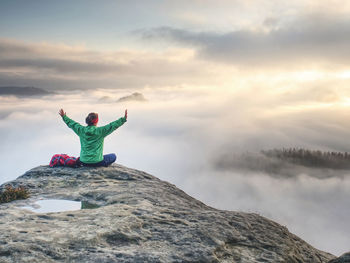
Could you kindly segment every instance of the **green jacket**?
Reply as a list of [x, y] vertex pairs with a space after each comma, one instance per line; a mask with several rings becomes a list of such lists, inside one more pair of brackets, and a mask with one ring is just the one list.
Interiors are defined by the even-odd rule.
[[99, 162], [103, 160], [103, 152], [104, 138], [126, 122], [125, 116], [117, 120], [106, 125], [101, 127], [91, 126], [84, 126], [74, 121], [65, 115], [62, 118], [69, 128], [71, 128], [80, 138], [81, 149], [80, 156], [80, 161], [87, 163], [95, 163]]

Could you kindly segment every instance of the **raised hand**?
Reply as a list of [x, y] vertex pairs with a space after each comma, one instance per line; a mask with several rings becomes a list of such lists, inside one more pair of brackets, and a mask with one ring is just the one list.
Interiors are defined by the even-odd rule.
[[125, 111], [125, 116], [124, 116], [127, 121], [127, 108]]
[[65, 113], [63, 109], [60, 109], [59, 114], [61, 117], [65, 116], [66, 115], [66, 111]]

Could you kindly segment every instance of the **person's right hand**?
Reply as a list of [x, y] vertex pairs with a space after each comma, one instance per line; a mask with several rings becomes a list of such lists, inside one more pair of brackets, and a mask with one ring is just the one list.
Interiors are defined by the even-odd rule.
[[66, 115], [66, 111], [65, 113], [63, 109], [60, 109], [59, 114], [61, 117], [65, 116]]
[[127, 109], [125, 111], [125, 115], [124, 117], [127, 121]]

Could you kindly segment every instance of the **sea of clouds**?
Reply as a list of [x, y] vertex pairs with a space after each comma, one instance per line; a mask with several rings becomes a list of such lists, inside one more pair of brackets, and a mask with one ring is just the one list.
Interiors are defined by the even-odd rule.
[[319, 249], [339, 255], [347, 251], [350, 243], [350, 230], [347, 223], [350, 213], [347, 208], [350, 197], [350, 176], [345, 172], [318, 169], [317, 173], [325, 172], [328, 176], [318, 176], [310, 172], [291, 168], [287, 177], [283, 174], [278, 176], [250, 169], [236, 169], [234, 165], [222, 166], [229, 163], [232, 156], [249, 151], [258, 152], [263, 149], [290, 147], [301, 147], [313, 149], [346, 151], [350, 149], [350, 144], [347, 139], [350, 129], [343, 106], [320, 105], [309, 109], [280, 105], [278, 96], [274, 101], [269, 97], [257, 96], [252, 104], [252, 91], [243, 90], [234, 92], [225, 91], [214, 92], [209, 89], [192, 89], [184, 86], [154, 89], [146, 88], [139, 90], [148, 101], [135, 101], [118, 102], [119, 98], [132, 94], [133, 90], [101, 90], [64, 91], [54, 95], [32, 98], [0, 97], [0, 135], [2, 139], [0, 156], [2, 163], [0, 174], [0, 184], [12, 180], [35, 166], [48, 164], [52, 154], [63, 153], [79, 157], [80, 146], [78, 137], [64, 124], [57, 112], [62, 107], [71, 118], [83, 124], [86, 116], [90, 112], [98, 112], [101, 126], [123, 116], [126, 108], [129, 114], [128, 122], [106, 138], [104, 152], [117, 154], [117, 163], [145, 171], [174, 184], [196, 198], [211, 206], [222, 209], [252, 212], [265, 216], [287, 226], [289, 230]]

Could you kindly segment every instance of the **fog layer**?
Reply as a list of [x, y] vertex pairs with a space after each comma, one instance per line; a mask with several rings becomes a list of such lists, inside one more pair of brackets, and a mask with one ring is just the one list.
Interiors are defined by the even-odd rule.
[[[350, 178], [345, 171], [339, 176], [338, 171], [317, 169], [301, 170], [297, 167], [288, 166], [288, 176], [271, 174], [265, 171], [246, 169], [235, 169], [234, 165], [228, 168], [218, 162], [218, 158], [227, 165], [226, 157], [240, 154], [246, 151], [258, 152], [262, 149], [289, 147], [301, 147], [313, 149], [344, 151], [350, 149], [348, 139], [348, 124], [345, 112], [347, 105], [341, 103], [325, 105], [321, 103], [300, 110], [297, 106], [298, 100], [286, 110], [285, 106], [276, 101], [260, 97], [254, 105], [250, 104], [251, 98], [245, 90], [214, 92], [207, 89], [182, 88], [178, 91], [166, 88], [156, 90], [147, 88], [139, 90], [148, 100], [143, 102], [133, 101], [117, 102], [119, 98], [132, 94], [134, 90], [101, 90], [81, 92], [71, 92], [38, 98], [1, 97], [0, 134], [2, 138], [2, 150], [0, 155], [3, 165], [0, 174], [0, 183], [14, 179], [30, 168], [48, 163], [53, 154], [64, 153], [78, 157], [80, 148], [78, 137], [64, 124], [58, 113], [59, 108], [64, 108], [68, 116], [82, 124], [88, 112], [98, 112], [101, 126], [122, 116], [126, 107], [129, 112], [129, 118], [127, 123], [105, 139], [105, 153], [117, 153], [117, 163], [145, 171], [177, 185], [191, 195], [217, 208], [259, 213], [287, 226], [292, 232], [300, 236], [318, 248], [338, 255], [348, 250], [350, 231], [347, 224], [350, 214], [346, 208], [350, 197]], [[270, 104], [270, 108], [266, 109], [266, 100]]]

